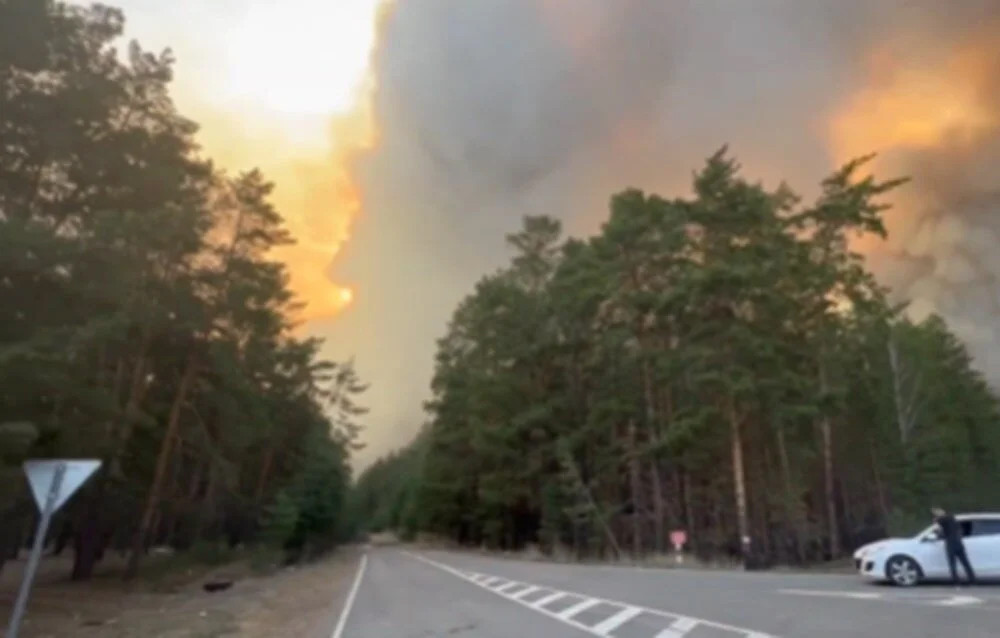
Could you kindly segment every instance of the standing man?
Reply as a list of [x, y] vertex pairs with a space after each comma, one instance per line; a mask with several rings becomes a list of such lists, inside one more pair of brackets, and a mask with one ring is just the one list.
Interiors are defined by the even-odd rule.
[[974, 571], [968, 559], [962, 538], [962, 534], [960, 525], [953, 515], [948, 513], [940, 507], [931, 508], [935, 523], [939, 529], [941, 537], [944, 542], [953, 584], [957, 586], [959, 582], [955, 562], [960, 561], [970, 584], [974, 584], [976, 580]]

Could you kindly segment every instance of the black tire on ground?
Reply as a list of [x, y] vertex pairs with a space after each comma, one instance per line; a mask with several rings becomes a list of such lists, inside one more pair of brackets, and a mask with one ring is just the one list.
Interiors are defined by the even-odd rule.
[[894, 585], [904, 587], [909, 587], [917, 585], [923, 579], [923, 575], [921, 567], [915, 560], [908, 556], [904, 555], [895, 555], [886, 560], [885, 574], [888, 581]]

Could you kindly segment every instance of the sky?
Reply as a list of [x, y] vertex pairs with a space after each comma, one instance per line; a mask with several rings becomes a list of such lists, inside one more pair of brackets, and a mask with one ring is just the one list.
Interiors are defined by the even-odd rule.
[[206, 152], [232, 170], [258, 165], [277, 183], [276, 201], [301, 243], [286, 254], [294, 288], [309, 302], [306, 331], [327, 339], [326, 355], [355, 358], [359, 374], [372, 384], [365, 401], [370, 408], [360, 465], [408, 441], [423, 422], [436, 340], [444, 334], [451, 312], [477, 279], [505, 263], [504, 234], [516, 229], [523, 214], [550, 214], [576, 236], [597, 230], [611, 193], [631, 185], [669, 195], [684, 194], [694, 168], [725, 143], [749, 175], [774, 186], [783, 179], [808, 198], [822, 177], [849, 157], [879, 151], [875, 167], [881, 176], [913, 176], [889, 214], [890, 242], [861, 245], [876, 272], [903, 299], [912, 299], [915, 317], [941, 312], [967, 341], [990, 378], [1000, 382], [1000, 259], [1000, 192], [1000, 0], [757, 0], [748, 3], [725, 0], [398, 0], [380, 13], [377, 0], [122, 0], [128, 32], [148, 48], [173, 47], [177, 58], [175, 95], [182, 111], [201, 123]]
[[330, 275], [331, 260], [347, 237], [351, 220], [361, 204], [346, 172], [347, 157], [368, 145], [372, 130], [364, 109], [370, 55], [375, 41], [375, 16], [379, 0], [351, 0], [345, 3], [322, 0], [122, 0], [116, 3], [126, 14], [126, 39], [137, 39], [144, 48], [155, 51], [170, 47], [176, 59], [173, 95], [180, 111], [202, 125], [199, 137], [206, 154], [232, 173], [259, 166], [276, 185], [275, 202], [299, 242], [278, 256], [289, 263], [293, 288], [309, 302], [305, 319], [333, 316], [349, 304], [354, 294], [349, 283], [333, 281]]

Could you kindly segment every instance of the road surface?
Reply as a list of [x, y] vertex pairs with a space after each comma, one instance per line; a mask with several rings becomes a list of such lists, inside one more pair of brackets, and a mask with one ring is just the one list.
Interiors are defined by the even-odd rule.
[[1000, 587], [984, 586], [957, 590], [946, 586], [924, 586], [907, 590], [865, 583], [851, 575], [746, 572], [566, 565], [496, 559], [455, 553], [379, 548], [369, 551], [348, 600], [340, 602], [343, 619], [332, 638], [579, 638], [586, 635], [620, 638], [828, 638], [850, 636], [877, 636], [881, 638], [995, 638], [1000, 635]]

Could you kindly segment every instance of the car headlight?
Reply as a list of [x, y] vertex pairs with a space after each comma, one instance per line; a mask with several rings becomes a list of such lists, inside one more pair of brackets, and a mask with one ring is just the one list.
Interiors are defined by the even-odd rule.
[[870, 557], [883, 550], [887, 546], [884, 544], [876, 544], [864, 547], [863, 547], [858, 550], [855, 557], [861, 558]]

